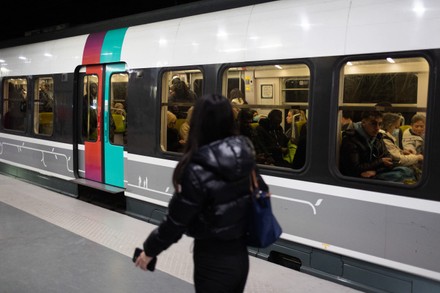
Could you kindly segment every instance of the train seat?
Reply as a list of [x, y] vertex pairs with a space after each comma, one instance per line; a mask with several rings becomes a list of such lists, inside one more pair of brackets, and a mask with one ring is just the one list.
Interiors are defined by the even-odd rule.
[[112, 114], [113, 119], [115, 124], [115, 133], [124, 133], [125, 131], [125, 118], [120, 114]]

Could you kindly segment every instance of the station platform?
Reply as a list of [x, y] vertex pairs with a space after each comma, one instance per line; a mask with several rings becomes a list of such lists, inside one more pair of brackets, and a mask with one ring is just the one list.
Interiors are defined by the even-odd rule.
[[[143, 242], [155, 225], [26, 182], [0, 174], [0, 293], [56, 293], [60, 292], [67, 293], [119, 293], [132, 292], [177, 293], [194, 292], [192, 276], [193, 271], [192, 252], [192, 238], [184, 236], [181, 240], [159, 255], [155, 272], [145, 272], [135, 267], [131, 259], [135, 247], [142, 247]], [[245, 292], [250, 293], [318, 292], [335, 293], [362, 292], [357, 290], [303, 273], [251, 256], [249, 273]]]

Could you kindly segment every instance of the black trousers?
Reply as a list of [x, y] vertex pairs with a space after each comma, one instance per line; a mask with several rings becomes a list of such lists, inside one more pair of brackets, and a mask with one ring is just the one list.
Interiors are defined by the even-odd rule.
[[243, 239], [230, 241], [208, 240], [198, 240], [196, 239], [194, 243], [194, 278], [195, 288], [197, 293], [242, 293], [245, 287], [249, 269], [249, 258], [246, 244]]

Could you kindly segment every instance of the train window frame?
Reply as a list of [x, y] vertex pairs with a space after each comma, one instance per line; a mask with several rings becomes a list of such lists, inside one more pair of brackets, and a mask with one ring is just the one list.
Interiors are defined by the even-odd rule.
[[109, 125], [111, 126], [109, 139], [111, 144], [120, 145], [127, 145], [128, 113], [128, 86], [129, 74], [126, 72], [114, 72], [110, 77], [110, 106]]
[[[203, 91], [204, 73], [202, 69], [197, 67], [187, 67], [183, 68], [169, 68], [162, 70], [160, 74], [161, 88], [160, 132], [160, 148], [163, 152], [182, 153], [183, 151], [186, 139], [184, 134], [181, 134], [180, 128], [185, 123], [189, 123], [186, 120], [191, 111], [190, 109], [194, 106], [197, 95], [194, 90], [195, 82], [197, 81], [196, 86], [201, 87]], [[169, 101], [172, 95], [172, 91], [173, 81], [178, 82], [184, 82], [189, 90], [189, 96], [194, 97], [194, 102], [179, 102], [174, 104], [173, 109], [170, 108], [171, 104]], [[173, 127], [169, 127], [177, 130], [178, 142], [173, 142], [176, 147], [169, 151], [168, 142], [168, 119], [175, 119], [175, 123], [169, 125]], [[170, 130], [170, 134], [176, 135], [175, 130]], [[178, 110], [183, 108], [183, 111]]]
[[[54, 85], [54, 81], [52, 77], [39, 77], [34, 80], [34, 92], [33, 123], [33, 130], [36, 135], [52, 136], [53, 134], [54, 110], [55, 106]], [[42, 102], [43, 98], [46, 101]]]
[[[335, 141], [336, 148], [335, 163], [338, 173], [346, 180], [350, 180], [375, 184], [394, 185], [399, 184], [403, 186], [409, 187], [417, 185], [422, 182], [424, 177], [423, 172], [426, 172], [425, 155], [421, 164], [413, 170], [417, 180], [404, 180], [401, 182], [397, 182], [375, 178], [364, 178], [360, 176], [350, 176], [341, 171], [340, 167], [342, 138], [344, 131], [341, 130], [343, 118], [342, 112], [347, 110], [356, 111], [352, 114], [353, 122], [358, 122], [356, 127], [359, 127], [361, 118], [362, 111], [378, 111], [383, 114], [388, 113], [394, 113], [400, 115], [400, 130], [396, 128], [399, 132], [400, 140], [402, 136], [402, 131], [406, 125], [410, 124], [411, 117], [416, 114], [423, 114], [425, 117], [425, 131], [427, 126], [429, 97], [430, 77], [432, 70], [431, 64], [426, 56], [393, 56], [393, 54], [388, 54], [385, 56], [373, 56], [369, 58], [349, 57], [344, 58], [343, 62], [339, 70], [339, 78], [338, 82], [339, 86], [338, 92], [336, 128], [337, 135]], [[413, 78], [409, 75], [416, 75], [417, 79], [415, 91], [417, 95], [415, 103], [411, 102], [400, 102], [395, 100], [398, 98], [394, 93], [389, 94], [387, 98], [383, 98], [379, 100], [370, 101], [355, 103], [348, 103], [345, 97], [346, 90], [345, 87], [346, 76], [351, 74], [369, 75], [377, 80], [381, 78], [379, 74], [386, 74], [388, 78], [393, 75], [405, 74], [411, 78]], [[399, 137], [395, 137], [396, 144], [399, 145]], [[423, 145], [426, 146], [426, 139]], [[398, 164], [395, 157], [395, 164]], [[389, 100], [392, 99], [393, 103]]]
[[9, 77], [3, 79], [3, 111], [2, 116], [3, 124], [3, 128], [8, 130], [21, 132], [25, 134], [27, 127], [27, 123], [29, 107], [28, 108], [29, 102], [29, 85], [28, 81], [26, 77]]
[[[307, 120], [310, 97], [312, 67], [301, 59], [294, 62], [282, 61], [271, 61], [235, 64], [227, 64], [221, 70], [221, 74], [222, 94], [230, 99], [230, 87], [229, 89], [230, 79], [232, 78], [245, 80], [244, 95], [248, 104], [234, 106], [238, 120], [243, 119], [237, 113], [243, 109], [249, 109], [256, 110], [258, 114], [261, 118], [266, 118], [271, 110], [276, 109], [282, 111], [282, 118], [281, 125], [285, 134], [286, 132], [286, 117], [289, 111], [293, 111], [293, 113], [304, 113], [299, 115], [292, 115], [299, 119], [294, 121], [297, 131], [290, 133], [297, 133], [297, 136], [291, 135], [288, 149], [295, 148], [299, 138], [299, 134], [303, 126]], [[302, 170], [305, 164], [306, 154], [305, 141], [307, 137], [304, 130], [304, 143], [301, 142], [301, 153], [294, 162], [289, 160], [286, 164], [286, 159], [290, 151], [288, 151], [283, 155], [284, 160], [279, 160], [276, 165], [271, 162], [270, 156], [264, 155], [265, 152], [258, 147], [259, 143], [254, 141], [257, 151], [257, 164], [269, 168], [296, 171]], [[286, 80], [291, 79], [308, 79], [307, 96], [307, 101], [290, 102], [286, 102]], [[273, 92], [270, 98], [263, 97], [261, 92], [264, 85], [269, 85]], [[251, 129], [251, 134], [261, 130], [259, 123], [252, 118]], [[257, 138], [255, 133], [254, 137]]]

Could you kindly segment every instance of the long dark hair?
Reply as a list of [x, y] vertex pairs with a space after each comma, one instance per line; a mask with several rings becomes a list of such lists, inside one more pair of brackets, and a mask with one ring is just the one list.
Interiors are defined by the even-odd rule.
[[180, 181], [181, 175], [183, 171], [190, 161], [194, 153], [196, 153], [200, 147], [221, 139], [238, 134], [231, 104], [226, 97], [216, 94], [207, 94], [198, 99], [195, 104], [190, 122], [190, 128], [182, 159], [180, 161], [177, 165], [173, 174], [173, 184], [177, 192], [178, 190], [178, 186]]

